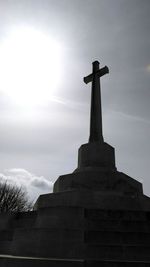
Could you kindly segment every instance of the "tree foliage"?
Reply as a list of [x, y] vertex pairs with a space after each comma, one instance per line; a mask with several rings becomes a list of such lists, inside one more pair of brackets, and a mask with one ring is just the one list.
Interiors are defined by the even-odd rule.
[[32, 209], [32, 203], [28, 200], [26, 192], [20, 187], [20, 188], [15, 185], [11, 185], [6, 182], [4, 183], [0, 183], [0, 213], [5, 212], [23, 212], [28, 211]]

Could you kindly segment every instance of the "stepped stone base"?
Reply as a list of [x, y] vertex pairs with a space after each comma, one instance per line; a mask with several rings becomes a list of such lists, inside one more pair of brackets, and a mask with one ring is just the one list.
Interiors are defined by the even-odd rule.
[[71, 174], [60, 176], [54, 186], [54, 193], [43, 195], [39, 197], [32, 212], [13, 214], [0, 214], [0, 267], [57, 267], [95, 267], [99, 266], [112, 267], [146, 267], [150, 266], [150, 198], [145, 196], [143, 192], [141, 183], [126, 175], [116, 170], [114, 156], [114, 149], [106, 143], [102, 144], [97, 144], [83, 145], [79, 151], [79, 159], [78, 168]]

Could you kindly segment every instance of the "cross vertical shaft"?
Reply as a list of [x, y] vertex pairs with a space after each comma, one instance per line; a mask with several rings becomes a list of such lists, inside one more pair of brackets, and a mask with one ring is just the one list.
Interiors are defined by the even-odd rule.
[[109, 70], [107, 66], [106, 66], [101, 69], [99, 69], [99, 63], [100, 62], [97, 61], [93, 62], [93, 73], [84, 78], [84, 82], [87, 83], [92, 82], [91, 99], [91, 103], [90, 122], [90, 133], [89, 142], [103, 142], [102, 122], [102, 117], [101, 98], [100, 81], [100, 77], [104, 75], [109, 72]]
[[91, 142], [98, 141], [103, 142], [102, 123], [102, 116], [101, 99], [100, 84], [100, 80], [96, 72], [99, 70], [99, 63], [100, 62], [97, 61], [93, 62], [93, 77], [91, 95], [91, 103], [90, 122], [90, 133], [89, 142]]

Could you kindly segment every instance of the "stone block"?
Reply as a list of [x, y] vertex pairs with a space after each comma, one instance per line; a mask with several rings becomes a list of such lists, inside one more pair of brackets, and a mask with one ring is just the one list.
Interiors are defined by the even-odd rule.
[[34, 226], [37, 215], [37, 212], [35, 211], [31, 211], [33, 212], [22, 212], [16, 213], [15, 219], [13, 221], [13, 228], [20, 228], [25, 226], [26, 228], [28, 227], [32, 227]]
[[46, 208], [40, 209], [38, 210], [38, 214], [35, 226], [37, 228], [49, 228], [68, 229], [82, 229], [84, 224], [84, 208], [76, 207], [63, 207], [58, 206], [56, 207]]
[[87, 245], [86, 250], [86, 257], [92, 259], [110, 260], [119, 261], [150, 261], [150, 255], [149, 250], [150, 252], [150, 246], [130, 246], [123, 244], [122, 246], [118, 245], [109, 245], [109, 244], [105, 246], [104, 245], [100, 246], [100, 245], [95, 244], [93, 245]]
[[116, 190], [114, 191], [120, 190], [118, 191], [122, 191], [126, 194], [124, 195], [143, 195], [143, 189], [142, 184], [138, 181], [127, 175], [122, 172], [121, 172], [116, 171], [111, 174], [112, 182], [112, 189]]
[[13, 232], [13, 230], [1, 230], [0, 233], [0, 241], [7, 240], [12, 240]]
[[11, 239], [10, 241], [6, 240], [2, 240], [4, 241], [0, 241], [0, 254], [10, 254], [11, 250], [10, 252], [11, 243]]
[[59, 257], [77, 258], [83, 255], [83, 250], [82, 246], [84, 238], [84, 234], [83, 231], [79, 230], [71, 230], [65, 229], [67, 230], [58, 229], [54, 229], [48, 230], [50, 229], [16, 229], [14, 233], [13, 241], [11, 247], [11, 254], [14, 255], [28, 256], [37, 257], [56, 257], [61, 258]]
[[96, 168], [92, 168], [89, 170], [81, 171], [70, 174], [60, 176], [56, 181], [54, 185], [54, 190], [53, 188], [54, 193], [66, 191], [71, 190], [88, 190], [108, 192], [108, 191], [113, 192], [121, 192], [126, 195], [142, 195], [143, 191], [142, 184], [134, 179], [128, 176], [121, 172], [115, 171], [111, 172], [107, 170], [107, 171], [95, 169]]
[[119, 261], [103, 260], [88, 260], [87, 262], [86, 260], [85, 266], [88, 267], [148, 267], [150, 266], [150, 262], [148, 261], [136, 262], [138, 261]]
[[40, 196], [35, 204], [35, 210], [42, 208], [53, 207], [58, 206], [79, 207], [99, 209], [120, 210], [131, 210], [133, 211], [137, 210], [149, 211], [150, 209], [150, 198], [147, 197], [143, 195], [135, 196], [125, 195], [120, 192], [108, 191], [102, 192], [98, 191], [84, 190], [71, 190], [73, 191], [68, 191], [64, 192], [47, 194], [43, 195]]
[[0, 231], [2, 230], [6, 230], [12, 227], [13, 222], [16, 217], [16, 213], [1, 213], [0, 216]]
[[107, 169], [108, 170], [116, 170], [115, 163], [115, 159], [114, 148], [108, 144], [107, 143], [91, 142], [93, 143], [88, 143], [83, 145], [79, 148], [78, 159], [78, 167], [77, 171], [83, 168], [85, 171], [85, 168], [90, 167], [102, 167]]
[[87, 218], [99, 220], [117, 220], [134, 221], [146, 221], [147, 219], [147, 213], [142, 210], [137, 210], [133, 211], [129, 210], [114, 210], [100, 209], [96, 209], [92, 208], [94, 209], [85, 209], [85, 218]]
[[[38, 198], [34, 206], [34, 210], [38, 210], [42, 208], [55, 207], [59, 206], [62, 207], [62, 206], [67, 207], [83, 207], [84, 205], [85, 198], [85, 194], [84, 190], [82, 195], [81, 192], [82, 191], [76, 191], [71, 190], [73, 191], [69, 191], [58, 193], [53, 193], [42, 195]], [[86, 197], [88, 194], [89, 198], [91, 196], [91, 192], [86, 192]], [[91, 202], [90, 200], [89, 202]], [[87, 197], [86, 198], [87, 200]]]
[[125, 221], [103, 220], [92, 220], [88, 219], [85, 223], [85, 226], [87, 230], [94, 230], [116, 232], [116, 231], [123, 232], [139, 232], [150, 233], [150, 226], [146, 221], [141, 222], [137, 221]]
[[12, 240], [13, 234], [13, 230], [3, 230], [1, 231], [0, 232], [0, 254], [6, 254], [10, 253], [10, 248]]
[[42, 267], [40, 266], [45, 267], [84, 267], [84, 261], [80, 260], [76, 260], [58, 259], [35, 259], [31, 258], [7, 257], [1, 257], [0, 255], [0, 266], [3, 267]]
[[85, 234], [85, 242], [87, 243], [91, 243], [95, 244], [95, 243], [103, 245], [109, 244], [110, 245], [123, 245], [121, 244], [128, 245], [149, 245], [150, 243], [150, 233], [140, 232], [121, 232], [117, 231], [113, 232], [109, 231], [96, 231], [92, 230], [94, 231], [86, 231]]

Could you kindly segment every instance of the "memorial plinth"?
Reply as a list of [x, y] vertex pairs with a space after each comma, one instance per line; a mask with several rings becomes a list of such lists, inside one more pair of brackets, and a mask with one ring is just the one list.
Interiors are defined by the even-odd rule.
[[92, 143], [86, 144], [81, 146], [79, 150], [78, 165], [77, 169], [71, 174], [65, 175], [60, 176], [57, 180], [54, 185], [54, 193], [62, 192], [66, 191], [75, 190], [86, 190], [103, 192], [108, 193], [112, 193], [134, 195], [139, 195], [143, 193], [142, 186], [139, 182], [128, 176], [123, 173], [117, 171], [115, 164], [114, 148], [109, 145], [105, 143], [100, 143], [94, 142], [96, 143]]
[[79, 148], [78, 159], [78, 165], [74, 172], [70, 174], [60, 176], [55, 183], [53, 193], [42, 195], [39, 197], [32, 212], [15, 214], [0, 214], [0, 267], [86, 267], [146, 267], [150, 267], [150, 198], [144, 195], [141, 183], [121, 172], [117, 170], [115, 162], [115, 155], [114, 148], [103, 141], [102, 126], [100, 84], [99, 78], [109, 72], [107, 67], [100, 69], [97, 61], [93, 63], [93, 73], [84, 78], [85, 83], [92, 82], [90, 130], [90, 135], [89, 142], [83, 145]]

